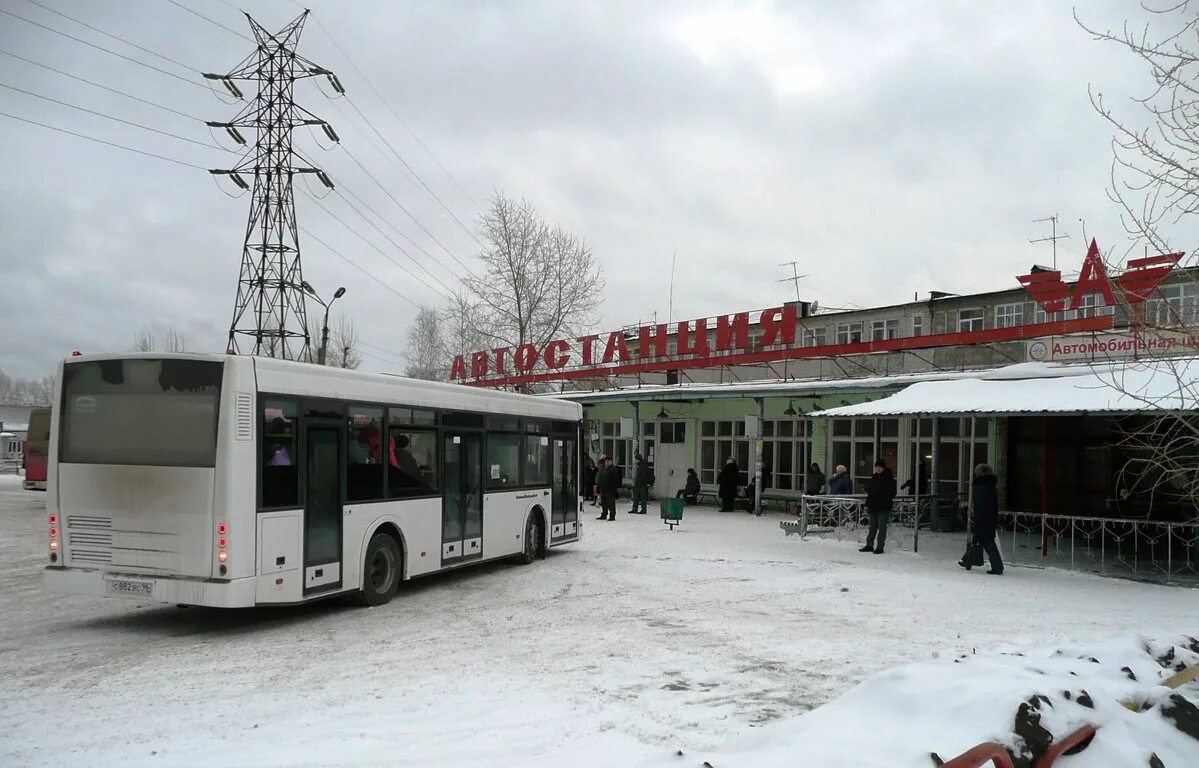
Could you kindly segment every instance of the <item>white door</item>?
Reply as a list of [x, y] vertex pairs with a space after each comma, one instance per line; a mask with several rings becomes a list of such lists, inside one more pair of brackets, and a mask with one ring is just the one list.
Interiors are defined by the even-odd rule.
[[686, 482], [687, 458], [684, 443], [669, 443], [656, 445], [655, 478], [654, 492], [657, 498], [673, 498], [677, 492], [683, 488]]

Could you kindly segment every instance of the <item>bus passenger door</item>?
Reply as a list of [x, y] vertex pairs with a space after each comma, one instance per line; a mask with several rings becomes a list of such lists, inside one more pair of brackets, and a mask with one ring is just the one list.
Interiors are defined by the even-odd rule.
[[343, 425], [339, 422], [310, 420], [305, 427], [304, 472], [305, 484], [304, 545], [304, 594], [341, 587], [342, 520]]
[[481, 448], [481, 435], [477, 433], [446, 434], [443, 445], [444, 459], [445, 492], [443, 502], [443, 535], [442, 564], [448, 564], [482, 556], [483, 514], [483, 494]]
[[551, 503], [550, 541], [573, 540], [577, 536], [578, 528], [579, 495], [578, 490], [579, 461], [577, 441], [571, 438], [554, 437], [552, 462], [553, 480]]

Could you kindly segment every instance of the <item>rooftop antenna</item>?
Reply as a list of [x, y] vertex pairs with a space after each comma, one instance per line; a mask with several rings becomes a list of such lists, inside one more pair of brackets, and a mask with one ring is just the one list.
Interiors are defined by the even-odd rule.
[[776, 282], [793, 282], [795, 289], [797, 302], [801, 301], [799, 285], [799, 280], [809, 277], [805, 275], [798, 274], [797, 269], [798, 263], [795, 261], [779, 264], [779, 266], [790, 266], [794, 275], [790, 278], [784, 278]]
[[[1069, 239], [1069, 234], [1057, 235], [1056, 227], [1058, 220], [1058, 215], [1055, 213], [1048, 217], [1034, 220], [1034, 223], [1040, 223], [1049, 222], [1051, 225], [1051, 236], [1035, 239], [1030, 239], [1029, 242], [1033, 244], [1048, 241], [1052, 243], [1053, 253], [1053, 267], [1056, 271], [1056, 242], [1061, 239]], [[1084, 240], [1085, 238], [1085, 224], [1084, 226]]]
[[672, 251], [672, 263], [670, 279], [668, 305], [668, 316], [667, 321], [668, 323], [673, 322], [673, 284], [675, 271], [675, 267], [677, 255], [677, 251]]

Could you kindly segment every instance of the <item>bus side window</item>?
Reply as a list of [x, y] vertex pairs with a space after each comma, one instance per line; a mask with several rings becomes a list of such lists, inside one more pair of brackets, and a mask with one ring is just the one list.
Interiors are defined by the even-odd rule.
[[401, 498], [437, 494], [437, 432], [420, 430], [403, 427], [391, 426], [388, 439], [389, 447], [388, 458], [389, 498]]
[[291, 401], [267, 400], [263, 405], [262, 507], [267, 508], [299, 506], [297, 459], [297, 404]]
[[347, 455], [347, 500], [352, 502], [384, 499], [383, 426], [383, 408], [351, 407], [349, 411], [349, 421]]

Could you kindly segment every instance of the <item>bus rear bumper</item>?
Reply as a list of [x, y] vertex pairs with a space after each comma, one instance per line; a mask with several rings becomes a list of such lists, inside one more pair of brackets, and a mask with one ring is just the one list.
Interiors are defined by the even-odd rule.
[[256, 603], [256, 579], [252, 577], [225, 581], [214, 581], [185, 578], [167, 578], [107, 573], [95, 570], [49, 566], [43, 571], [43, 585], [46, 590], [57, 593], [105, 597], [118, 597], [171, 604], [179, 604], [223, 608], [253, 607]]

